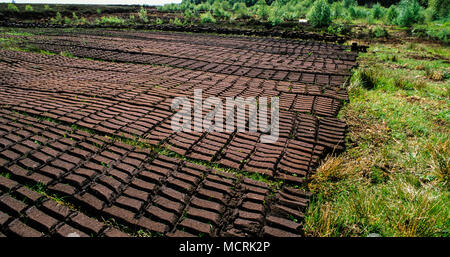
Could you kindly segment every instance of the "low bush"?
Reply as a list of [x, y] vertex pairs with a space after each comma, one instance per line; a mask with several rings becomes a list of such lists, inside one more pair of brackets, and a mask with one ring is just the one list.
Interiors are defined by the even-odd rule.
[[66, 24], [71, 24], [72, 22], [70, 18], [65, 16], [63, 20], [63, 23]]
[[73, 12], [72, 15], [72, 19], [74, 23], [78, 23], [79, 19], [75, 12]]
[[270, 12], [270, 8], [266, 3], [264, 0], [259, 0], [253, 7], [254, 11], [259, 18], [259, 19], [263, 20], [267, 20], [269, 16]]
[[403, 0], [399, 3], [398, 10], [398, 16], [396, 19], [396, 25], [402, 26], [405, 27], [410, 26], [414, 23], [418, 22], [421, 18], [420, 16], [420, 12], [421, 8], [417, 0]]
[[19, 10], [17, 6], [15, 4], [9, 3], [8, 6], [8, 10], [11, 11], [15, 12], [19, 12]]
[[85, 17], [83, 17], [78, 20], [78, 24], [83, 24], [81, 25], [86, 24], [88, 23]]
[[438, 29], [431, 28], [426, 30], [426, 33], [428, 37], [440, 40], [441, 41], [448, 44], [450, 41], [450, 29], [445, 27], [444, 28]]
[[284, 22], [283, 16], [284, 18], [284, 16], [281, 9], [279, 8], [271, 8], [271, 10], [269, 14], [269, 16], [267, 20], [272, 26], [275, 26], [280, 24]]
[[248, 9], [244, 3], [240, 2], [234, 4], [232, 9], [237, 17], [238, 18], [245, 18], [243, 19], [250, 17], [248, 10]]
[[442, 19], [447, 18], [450, 16], [450, 0], [429, 0], [428, 3], [428, 8], [431, 12], [432, 20]]
[[139, 12], [140, 13], [138, 13], [140, 21], [146, 23], [148, 22], [147, 11], [142, 5]]
[[173, 20], [171, 20], [171, 23], [178, 26], [182, 26], [184, 24], [180, 21], [182, 20], [177, 19], [179, 18], [177, 17]]
[[388, 34], [387, 30], [384, 27], [380, 26], [375, 26], [374, 28], [370, 29], [370, 35], [377, 38], [384, 37], [386, 37]]
[[386, 16], [386, 24], [390, 25], [394, 25], [398, 16], [398, 12], [395, 6], [393, 5], [391, 5], [387, 11]]
[[210, 12], [206, 12], [200, 15], [201, 24], [202, 23], [215, 23], [216, 21], [216, 20]]
[[357, 3], [356, 0], [343, 0], [342, 3], [344, 8], [346, 8], [346, 9], [350, 7], [350, 6], [354, 6], [358, 4]]
[[342, 23], [333, 23], [327, 28], [328, 33], [335, 34], [345, 34], [349, 32], [350, 31], [349, 27]]
[[102, 16], [100, 20], [97, 19], [96, 22], [97, 24], [106, 25], [122, 25], [126, 23], [126, 20], [123, 19], [116, 16]]
[[276, 26], [283, 23], [284, 21], [282, 17], [280, 16], [275, 15], [271, 15], [268, 17], [268, 21], [272, 26]]
[[344, 16], [345, 15], [345, 11], [343, 6], [341, 2], [334, 2], [331, 6], [331, 14], [333, 19], [340, 18]]
[[28, 12], [32, 12], [33, 11], [33, 7], [30, 5], [26, 5], [25, 7], [25, 11]]
[[352, 4], [347, 10], [349, 17], [355, 19], [360, 18], [364, 18], [370, 16], [370, 13], [363, 7], [357, 6], [353, 6]]
[[162, 6], [157, 7], [158, 11], [166, 12], [170, 12], [177, 11], [181, 10], [181, 6], [177, 4], [172, 3], [170, 4], [166, 4]]
[[193, 17], [193, 13], [190, 9], [186, 9], [184, 12], [184, 16], [185, 20], [191, 20]]
[[331, 12], [330, 7], [327, 1], [325, 0], [318, 0], [316, 1], [315, 1], [312, 7], [307, 16], [309, 23], [315, 27], [326, 27], [330, 25], [331, 23]]
[[53, 18], [51, 18], [51, 23], [56, 24], [62, 24], [63, 20], [63, 19], [60, 12], [57, 12], [55, 17]]
[[379, 19], [383, 17], [384, 15], [384, 11], [380, 4], [378, 3], [372, 7], [372, 18], [375, 19]]
[[217, 7], [213, 9], [213, 14], [215, 17], [224, 18], [229, 18], [231, 15], [231, 13], [225, 10], [221, 7]]
[[203, 3], [195, 6], [194, 9], [194, 10], [199, 11], [210, 11], [211, 9], [211, 5], [207, 2], [205, 3]]

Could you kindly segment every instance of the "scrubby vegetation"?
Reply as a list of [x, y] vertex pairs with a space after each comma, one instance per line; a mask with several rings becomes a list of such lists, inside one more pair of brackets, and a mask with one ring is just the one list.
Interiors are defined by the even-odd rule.
[[[450, 24], [449, 9], [450, 4], [449, 0], [423, 0], [379, 1], [365, 1], [364, 7], [354, 0], [274, 0], [260, 0], [256, 1], [244, 0], [183, 0], [181, 4], [170, 4], [159, 7], [158, 10], [165, 12], [182, 12], [185, 19], [191, 21], [197, 17], [201, 23], [213, 23], [213, 18], [218, 22], [235, 22], [240, 20], [264, 22], [273, 26], [281, 25], [286, 22], [296, 22], [300, 19], [306, 19], [313, 27], [322, 28], [329, 32], [349, 32], [348, 28], [336, 30], [337, 28], [354, 24], [378, 24], [374, 32], [371, 28], [369, 34], [375, 37], [383, 37], [388, 34], [385, 26], [394, 26], [410, 28], [423, 27], [426, 31], [418, 35], [448, 42], [449, 32], [447, 28]], [[436, 26], [444, 27], [440, 30], [435, 30]]]
[[[362, 18], [368, 21], [392, 22], [404, 26], [409, 26], [414, 23], [423, 22], [429, 12], [428, 20], [448, 19], [449, 13], [449, 4], [448, 0], [436, 0], [422, 1], [412, 0], [390, 1], [397, 4], [393, 4], [388, 8], [375, 1], [366, 1], [370, 3], [363, 6], [358, 5], [358, 2], [350, 0], [335, 1], [331, 0], [278, 0], [272, 1], [260, 0], [256, 1], [236, 0], [183, 0], [181, 4], [170, 4], [159, 7], [158, 10], [165, 12], [186, 11], [211, 11], [215, 17], [229, 18], [233, 16], [258, 20], [267, 21], [270, 17], [270, 13], [277, 13], [280, 18], [287, 21], [292, 21], [309, 16], [314, 19], [320, 18], [323, 20], [329, 17], [335, 19], [358, 19]], [[318, 24], [329, 25], [327, 20], [323, 21]], [[223, 14], [232, 12], [226, 16]], [[329, 14], [326, 18], [324, 14]]]
[[[450, 31], [450, 21], [449, 12], [450, 0], [379, 0], [367, 1], [345, 0], [184, 0], [179, 4], [169, 4], [157, 7], [161, 14], [167, 14], [167, 19], [163, 15], [159, 17], [153, 13], [147, 13], [149, 6], [87, 8], [75, 6], [62, 7], [58, 5], [17, 5], [11, 4], [0, 6], [0, 12], [10, 15], [27, 13], [27, 17], [45, 12], [50, 22], [62, 24], [70, 18], [75, 11], [80, 18], [76, 24], [99, 24], [98, 20], [102, 21], [102, 16], [111, 17], [116, 13], [125, 12], [135, 16], [117, 17], [126, 20], [126, 24], [161, 24], [168, 23], [182, 26], [194, 24], [199, 24], [223, 26], [233, 26], [260, 25], [262, 30], [272, 26], [289, 30], [304, 29], [337, 34], [352, 34], [354, 25], [365, 26], [366, 30], [365, 34], [375, 38], [388, 37], [390, 29], [403, 29], [416, 36], [438, 40], [448, 43]], [[305, 19], [310, 26], [306, 28], [304, 24]], [[57, 16], [58, 12], [63, 16], [60, 20]], [[96, 17], [86, 17], [86, 15], [93, 15]], [[81, 17], [85, 17], [84, 21]]]

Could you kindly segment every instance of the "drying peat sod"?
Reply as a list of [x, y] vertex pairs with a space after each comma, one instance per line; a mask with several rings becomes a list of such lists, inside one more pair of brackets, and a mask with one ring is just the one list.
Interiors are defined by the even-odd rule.
[[[223, 26], [203, 23], [204, 15], [188, 24], [179, 21], [186, 17], [187, 12], [135, 7], [77, 7], [78, 14], [61, 23], [55, 14], [76, 13], [68, 7], [36, 5], [33, 11], [14, 11], [4, 4], [5, 14], [0, 33], [0, 236], [63, 236], [102, 237], [133, 236], [218, 236], [271, 236], [284, 237], [307, 236], [366, 236], [372, 233], [385, 236], [448, 236], [448, 121], [448, 86], [449, 52], [444, 42], [409, 35], [406, 43], [388, 37], [351, 39], [354, 34], [323, 33], [307, 23], [300, 31], [295, 24], [268, 28], [267, 20], [256, 24], [249, 19], [237, 19], [247, 25], [241, 28], [222, 20]], [[235, 119], [246, 131], [173, 131], [172, 121], [177, 114], [172, 101], [181, 96], [194, 106], [199, 104], [194, 95], [194, 90], [201, 90], [203, 106], [208, 98], [234, 98], [277, 99], [279, 104], [277, 141], [267, 143], [261, 139], [271, 132], [248, 131], [252, 121], [249, 112]], [[214, 109], [208, 106], [200, 110], [203, 118]], [[408, 33], [392, 26], [390, 33]], [[269, 120], [275, 118], [269, 107]]]

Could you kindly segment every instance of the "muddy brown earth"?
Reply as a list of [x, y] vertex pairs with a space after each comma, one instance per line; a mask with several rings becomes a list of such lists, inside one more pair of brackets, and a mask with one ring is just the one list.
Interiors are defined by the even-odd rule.
[[[153, 236], [302, 236], [301, 224], [310, 194], [300, 189], [326, 154], [343, 149], [346, 125], [335, 117], [348, 96], [344, 86], [358, 55], [347, 46], [313, 41], [163, 32], [100, 31], [66, 32], [56, 30], [51, 34], [25, 37], [33, 47], [58, 55], [0, 50], [0, 172], [0, 236], [134, 236], [139, 229]], [[280, 102], [280, 136], [275, 143], [261, 143], [262, 132], [174, 132], [171, 128], [171, 120], [175, 113], [170, 106], [174, 97], [185, 96], [194, 104], [193, 89], [202, 89], [203, 97], [278, 97]], [[240, 121], [248, 131], [248, 112], [245, 121]], [[265, 179], [254, 180], [256, 173]], [[61, 57], [60, 52], [74, 57]], [[204, 115], [212, 110], [204, 109]]]

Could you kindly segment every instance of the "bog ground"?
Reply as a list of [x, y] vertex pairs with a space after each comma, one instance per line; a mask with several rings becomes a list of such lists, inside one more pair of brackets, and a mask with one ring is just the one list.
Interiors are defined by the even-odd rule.
[[[94, 30], [32, 29], [27, 32], [6, 34], [4, 40], [27, 46], [28, 51], [0, 50], [0, 98], [2, 107], [0, 117], [0, 186], [1, 234], [9, 236], [164, 236], [300, 236], [304, 234], [302, 224], [309, 197], [304, 181], [310, 177], [326, 154], [343, 150], [346, 124], [335, 117], [343, 104], [349, 98], [344, 87], [356, 62], [357, 53], [348, 46], [331, 43], [272, 38], [162, 32], [145, 32]], [[187, 96], [192, 102], [194, 89], [203, 89], [203, 97], [247, 97], [278, 96], [280, 100], [280, 138], [275, 144], [260, 143], [261, 133], [173, 132], [169, 124], [174, 113], [169, 106], [175, 96]]]

